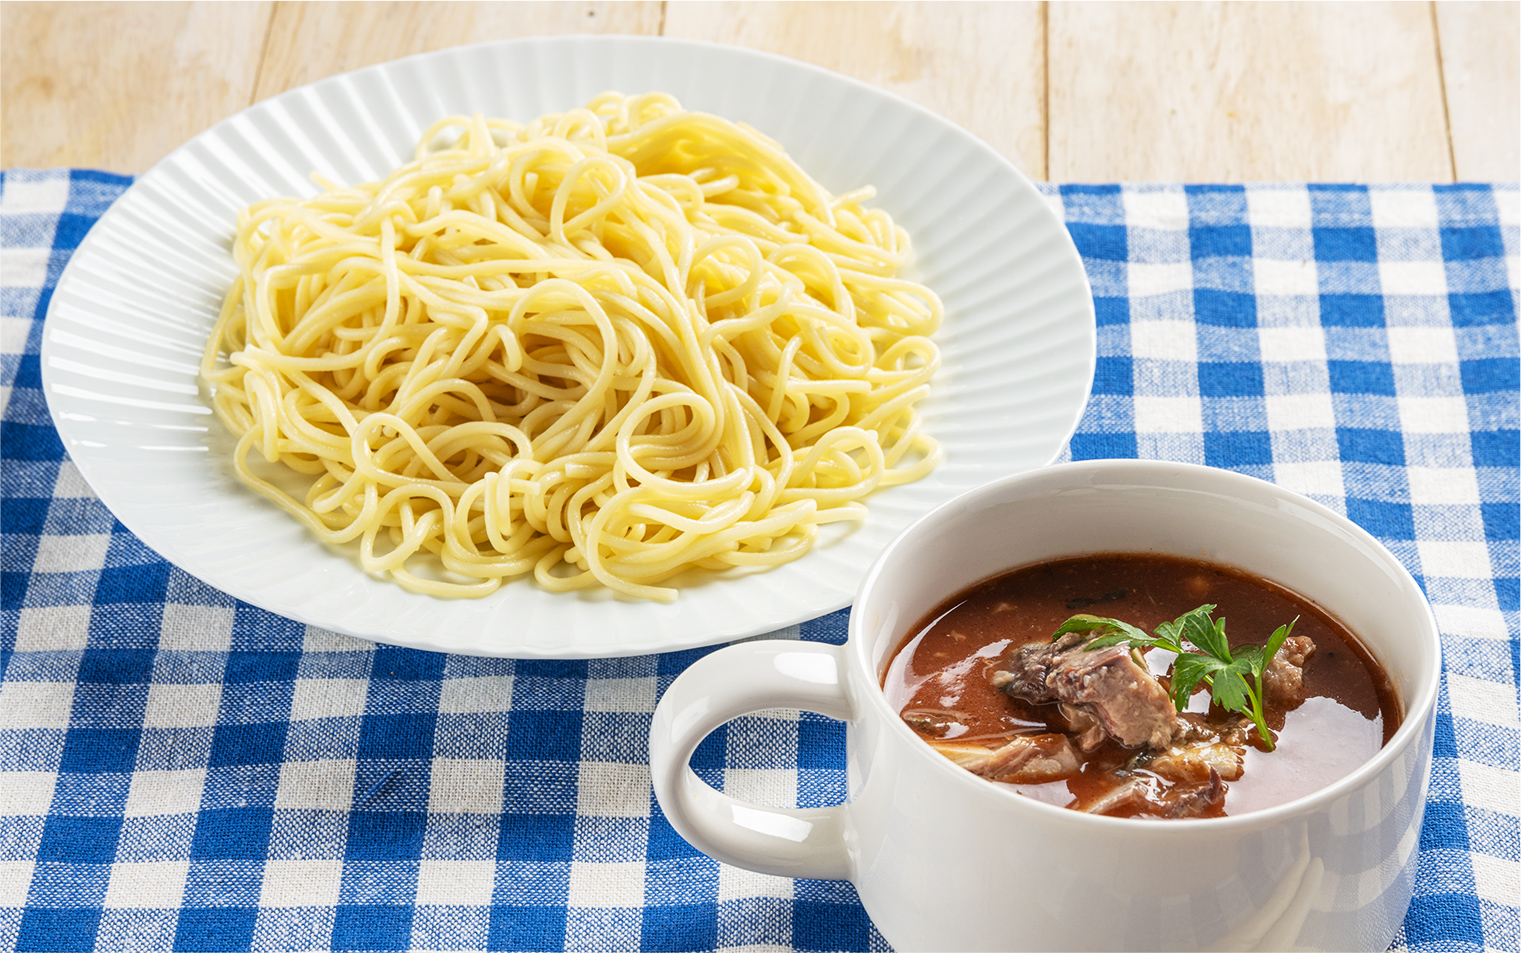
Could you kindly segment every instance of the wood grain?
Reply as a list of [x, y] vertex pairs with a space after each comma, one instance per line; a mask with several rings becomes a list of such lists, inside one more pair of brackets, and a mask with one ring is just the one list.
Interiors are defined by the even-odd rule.
[[987, 141], [1034, 177], [1063, 181], [1414, 180], [1511, 180], [1521, 177], [1521, 107], [1518, 103], [1519, 3], [1257, 3], [754, 3], [750, 2], [272, 3], [0, 3], [0, 166], [75, 165], [138, 173], [207, 126], [266, 96], [334, 73], [418, 52], [487, 39], [570, 32], [660, 33], [752, 47], [812, 62], [898, 93], [951, 119]]
[[652, 2], [525, 2], [501, 3], [441, 2], [277, 2], [255, 99], [261, 99], [332, 74], [417, 53], [474, 42], [557, 33], [598, 33], [659, 34], [661, 3]]
[[1051, 103], [1048, 115], [1051, 179], [1062, 181], [1167, 180], [1201, 181], [1308, 180], [1313, 181], [1452, 180], [1433, 21], [1428, 5], [1409, 3], [1219, 3], [1081, 4], [1053, 3], [1048, 14]]
[[1516, 180], [1521, 177], [1521, 74], [1518, 68], [1517, 42], [1521, 34], [1521, 4], [1514, 2], [1443, 2], [1434, 4], [1448, 112], [1449, 132], [1457, 180], [1471, 181]]
[[0, 99], [5, 104], [0, 166], [83, 166], [140, 173], [196, 133], [248, 105], [256, 83], [262, 44], [272, 12], [270, 3], [5, 3], [0, 9]]
[[1042, 7], [1036, 3], [671, 2], [666, 5], [664, 35], [728, 43], [787, 55], [866, 81], [933, 110], [979, 136], [1033, 177], [1046, 178], [1043, 126], [1044, 72]]

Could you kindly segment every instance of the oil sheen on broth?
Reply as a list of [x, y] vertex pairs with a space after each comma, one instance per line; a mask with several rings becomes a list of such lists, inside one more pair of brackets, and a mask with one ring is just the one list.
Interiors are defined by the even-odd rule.
[[[888, 701], [926, 741], [965, 768], [1051, 804], [1115, 816], [1214, 817], [1263, 809], [1324, 788], [1362, 765], [1394, 734], [1402, 715], [1389, 679], [1350, 632], [1317, 606], [1272, 583], [1219, 565], [1147, 554], [1104, 554], [1053, 561], [1007, 572], [963, 591], [934, 610], [914, 628], [889, 665], [882, 684]], [[1265, 643], [1275, 628], [1297, 618], [1292, 637], [1275, 658], [1279, 670], [1293, 675], [1293, 697], [1268, 692], [1267, 721], [1278, 743], [1268, 752], [1250, 719], [1214, 706], [1202, 682], [1167, 738], [1117, 737], [1112, 722], [1091, 716], [1092, 706], [1027, 701], [1008, 690], [1010, 660], [1051, 643], [1054, 631], [1077, 612], [1124, 620], [1148, 632], [1203, 604], [1216, 604], [1232, 647]], [[1157, 687], [1166, 692], [1173, 653], [1151, 648], [1132, 673], [1139, 682], [1158, 675]]]

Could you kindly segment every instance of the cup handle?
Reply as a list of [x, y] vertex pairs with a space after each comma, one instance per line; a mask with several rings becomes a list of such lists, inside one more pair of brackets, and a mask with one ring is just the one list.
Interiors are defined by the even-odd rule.
[[797, 708], [848, 721], [854, 714], [841, 677], [842, 650], [837, 646], [807, 642], [766, 640], [730, 645], [695, 662], [671, 684], [656, 707], [651, 726], [650, 759], [653, 786], [660, 807], [675, 830], [694, 847], [722, 862], [777, 876], [846, 880], [852, 873], [844, 805], [809, 809], [772, 808], [741, 802], [714, 789], [692, 772], [688, 762], [697, 745], [715, 728], [739, 716], [770, 708]]

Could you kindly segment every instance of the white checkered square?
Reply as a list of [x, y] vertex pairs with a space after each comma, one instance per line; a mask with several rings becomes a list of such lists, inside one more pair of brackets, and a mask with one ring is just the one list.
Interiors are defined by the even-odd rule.
[[1181, 189], [1147, 190], [1126, 188], [1122, 196], [1127, 224], [1132, 227], [1175, 230], [1183, 230], [1188, 227], [1189, 215], [1187, 196]]
[[53, 492], [54, 499], [87, 499], [94, 498], [94, 493], [71, 460], [61, 461]]
[[494, 861], [425, 860], [420, 860], [417, 881], [416, 903], [428, 905], [469, 906], [489, 906], [492, 900], [496, 865]]
[[1138, 434], [1165, 433], [1201, 433], [1203, 429], [1202, 406], [1199, 397], [1187, 396], [1168, 397], [1138, 396], [1134, 398], [1135, 429]]
[[1482, 899], [1501, 906], [1516, 907], [1518, 886], [1521, 882], [1521, 862], [1496, 857], [1475, 851], [1469, 854], [1472, 863], [1476, 895]]
[[6, 247], [2, 257], [3, 265], [0, 269], [0, 286], [8, 288], [34, 288], [44, 284], [51, 255], [51, 249], [47, 247], [13, 247]]
[[510, 710], [513, 690], [513, 677], [508, 675], [478, 677], [446, 678], [441, 682], [439, 709], [440, 713], [470, 713], [504, 711]]
[[45, 534], [40, 537], [38, 549], [33, 568], [35, 572], [45, 573], [98, 571], [103, 567], [112, 537], [108, 532], [98, 534], [62, 535]]
[[1449, 327], [1389, 327], [1386, 332], [1391, 362], [1397, 365], [1457, 364], [1458, 358], [1456, 338]]
[[[1455, 673], [1447, 675], [1449, 699], [1452, 715], [1456, 717], [1514, 728], [1521, 727], [1518, 714], [1518, 700], [1511, 686], [1477, 679]], [[1521, 807], [1521, 798], [1515, 806]]]
[[1193, 291], [1193, 267], [1191, 262], [1178, 262], [1150, 263], [1129, 263], [1127, 270], [1127, 290], [1131, 299]]
[[1381, 291], [1387, 295], [1416, 296], [1445, 296], [1448, 292], [1445, 265], [1439, 261], [1389, 261], [1381, 260], [1378, 265]]
[[312, 626], [308, 626], [303, 635], [303, 651], [308, 653], [321, 652], [340, 652], [371, 651], [375, 649], [375, 643]]
[[211, 727], [216, 724], [222, 689], [221, 683], [183, 685], [156, 683], [150, 686], [144, 717], [144, 728], [157, 728]]
[[1269, 394], [1264, 399], [1265, 410], [1270, 430], [1276, 432], [1317, 429], [1333, 429], [1336, 424], [1335, 408], [1330, 393], [1302, 393], [1298, 394]]
[[1307, 461], [1303, 462], [1279, 462], [1274, 464], [1273, 482], [1286, 489], [1315, 498], [1344, 497], [1345, 489], [1342, 467], [1338, 461]]
[[657, 691], [656, 679], [652, 677], [642, 678], [614, 678], [588, 680], [585, 707], [587, 711], [641, 713], [654, 711]]
[[0, 315], [0, 354], [19, 354], [23, 353], [32, 328], [32, 320], [28, 317], [19, 318]]
[[0, 860], [0, 906], [19, 907], [25, 903], [33, 876], [34, 862], [30, 860]]
[[1263, 227], [1297, 229], [1309, 229], [1313, 221], [1312, 208], [1308, 190], [1303, 188], [1248, 187], [1246, 191], [1249, 221], [1253, 227]]
[[721, 863], [718, 867], [718, 898], [719, 903], [755, 897], [765, 897], [789, 900], [794, 899], [794, 881], [790, 878], [768, 875]]
[[1265, 327], [1258, 330], [1259, 349], [1263, 363], [1279, 363], [1322, 362], [1326, 361], [1326, 347], [1324, 330], [1318, 326], [1301, 327]]
[[1440, 221], [1435, 194], [1428, 188], [1414, 189], [1371, 189], [1368, 194], [1373, 225], [1375, 229], [1438, 229]]
[[27, 214], [32, 213], [61, 214], [67, 208], [70, 192], [70, 178], [66, 175], [45, 175], [37, 177], [8, 177], [3, 191], [0, 191], [0, 213], [11, 214]]
[[348, 811], [353, 798], [356, 768], [356, 759], [328, 759], [299, 762], [287, 762], [282, 765], [275, 803], [275, 809]]
[[580, 763], [577, 796], [577, 810], [579, 815], [605, 817], [648, 817], [652, 787], [648, 764], [634, 764], [584, 761]]
[[452, 813], [499, 814], [502, 809], [505, 767], [503, 761], [496, 759], [470, 759], [434, 758], [431, 769], [428, 810], [433, 813]]
[[65, 730], [69, 728], [75, 684], [71, 682], [35, 682], [8, 681], [0, 683], [0, 730], [51, 729]]
[[165, 650], [218, 652], [230, 650], [235, 611], [232, 607], [212, 606], [192, 606], [169, 603], [164, 606], [164, 614], [160, 639], [160, 648]]
[[1317, 296], [1319, 291], [1318, 270], [1314, 260], [1278, 260], [1266, 258], [1255, 258], [1252, 263], [1254, 290], [1257, 295], [1266, 297], [1303, 296]]
[[1456, 761], [1462, 788], [1463, 804], [1502, 814], [1516, 815], [1521, 804], [1521, 776], [1514, 771], [1464, 759], [1459, 757]]
[[724, 778], [724, 792], [741, 801], [768, 806], [792, 808], [797, 805], [797, 769], [756, 769], [726, 768]]
[[189, 860], [168, 860], [112, 864], [109, 883], [103, 906], [110, 908], [160, 909], [177, 907], [181, 901], [188, 875]]
[[56, 772], [27, 771], [0, 771], [0, 816], [42, 816], [49, 813], [57, 777]]
[[1406, 471], [1409, 483], [1412, 503], [1418, 505], [1478, 505], [1481, 501], [1476, 472], [1471, 468], [1440, 468], [1411, 466]]
[[331, 907], [337, 905], [342, 878], [343, 861], [338, 859], [322, 860], [270, 860], [265, 863], [259, 902], [260, 907]]
[[642, 862], [601, 863], [573, 861], [570, 866], [567, 906], [591, 908], [641, 908], [644, 902], [645, 866]]
[[292, 721], [308, 720], [321, 718], [354, 717], [364, 714], [369, 683], [366, 679], [297, 679], [294, 687], [290, 715]]
[[78, 651], [88, 646], [91, 609], [90, 605], [65, 605], [44, 607], [28, 607], [21, 610], [13, 649], [17, 652], [44, 651]]
[[1497, 217], [1499, 224], [1511, 226], [1521, 225], [1521, 191], [1513, 184], [1495, 188], [1492, 193], [1498, 213]]
[[1416, 545], [1420, 557], [1422, 574], [1427, 577], [1440, 577], [1470, 579], [1491, 579], [1491, 565], [1487, 546], [1484, 542], [1459, 541], [1417, 540]]
[[1130, 330], [1132, 357], [1138, 360], [1159, 360], [1193, 362], [1197, 360], [1197, 336], [1195, 327], [1191, 322], [1166, 320], [1138, 321], [1132, 324]]
[[166, 770], [138, 771], [133, 774], [124, 813], [124, 817], [146, 817], [197, 813], [200, 807], [206, 772], [205, 768], [204, 769]]
[[1462, 396], [1409, 396], [1401, 395], [1398, 400], [1402, 429], [1407, 433], [1465, 433], [1469, 430], [1468, 401]]
[[1466, 638], [1508, 641], [1509, 637], [1504, 614], [1499, 609], [1446, 603], [1434, 603], [1433, 608], [1440, 630], [1445, 634]]

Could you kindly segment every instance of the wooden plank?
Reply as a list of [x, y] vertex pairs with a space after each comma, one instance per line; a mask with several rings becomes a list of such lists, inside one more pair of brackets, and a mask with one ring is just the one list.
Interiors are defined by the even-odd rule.
[[268, 47], [257, 88], [255, 100], [334, 74], [408, 55], [463, 44], [497, 39], [561, 33], [659, 34], [660, 2], [525, 2], [503, 3], [444, 2], [277, 2]]
[[1521, 28], [1521, 4], [1514, 2], [1443, 2], [1434, 4], [1444, 80], [1451, 142], [1457, 179], [1470, 181], [1493, 180], [1514, 181], [1521, 177]]
[[1053, 3], [1049, 9], [1050, 109], [1050, 178], [1062, 181], [1169, 180], [1237, 182], [1255, 180], [1367, 181], [1392, 180], [1452, 181], [1432, 16], [1428, 5], [1409, 3], [1215, 3], [1081, 4]]
[[2, 166], [85, 166], [139, 174], [196, 133], [249, 104], [271, 11], [271, 3], [7, 3], [0, 7], [0, 96], [5, 104], [0, 159]]
[[790, 56], [869, 82], [939, 113], [979, 136], [1033, 177], [1045, 179], [1043, 10], [1036, 3], [672, 2], [666, 5], [664, 35], [734, 44]]

